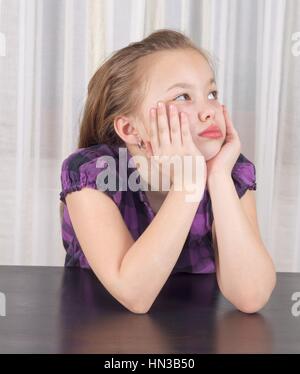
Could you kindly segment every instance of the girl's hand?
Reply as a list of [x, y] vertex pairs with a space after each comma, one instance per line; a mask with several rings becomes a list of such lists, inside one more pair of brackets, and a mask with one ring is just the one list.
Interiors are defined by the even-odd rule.
[[207, 168], [207, 178], [209, 179], [213, 173], [224, 173], [231, 176], [232, 169], [238, 158], [241, 150], [241, 144], [237, 130], [234, 128], [233, 123], [230, 118], [226, 107], [223, 105], [223, 112], [225, 120], [226, 128], [226, 135], [225, 140], [220, 150], [216, 156], [206, 162]]
[[[174, 168], [175, 173], [182, 174], [177, 176], [180, 181], [184, 183], [184, 186], [194, 186], [198, 183], [196, 187], [200, 191], [202, 196], [204, 191], [207, 179], [207, 175], [205, 159], [194, 143], [191, 134], [187, 114], [182, 112], [179, 114], [175, 105], [169, 105], [169, 121], [167, 114], [167, 108], [163, 102], [161, 107], [158, 104], [158, 109], [154, 108], [150, 111], [150, 143], [146, 144], [148, 157], [154, 162], [155, 167], [159, 169], [162, 175], [165, 165], [167, 170], [171, 170], [170, 165], [173, 156], [179, 157], [182, 168], [182, 170]], [[192, 170], [184, 171], [187, 167], [187, 163], [185, 163], [184, 156], [192, 156], [192, 161], [188, 166], [192, 166]], [[197, 168], [200, 164], [202, 179], [199, 183], [194, 176], [199, 175], [199, 169], [197, 174]], [[174, 183], [174, 173], [172, 172], [168, 175], [172, 186]], [[158, 156], [153, 158], [153, 156]]]

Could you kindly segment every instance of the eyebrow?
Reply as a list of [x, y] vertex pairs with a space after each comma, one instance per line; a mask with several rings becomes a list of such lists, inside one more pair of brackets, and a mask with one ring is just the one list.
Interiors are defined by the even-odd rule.
[[[179, 82], [177, 83], [176, 83], [171, 86], [167, 89], [167, 92], [176, 87], [186, 88], [190, 88], [191, 89], [195, 87], [194, 85], [187, 83], [183, 82]], [[217, 82], [215, 80], [213, 77], [207, 82], [206, 86], [210, 85]]]

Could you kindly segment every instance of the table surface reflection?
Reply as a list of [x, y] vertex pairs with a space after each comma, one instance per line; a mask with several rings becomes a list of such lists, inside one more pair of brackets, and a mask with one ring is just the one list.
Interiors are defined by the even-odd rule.
[[133, 314], [115, 300], [100, 283], [92, 271], [78, 268], [22, 266], [0, 266], [0, 292], [5, 293], [6, 305], [6, 316], [0, 316], [0, 353], [152, 353], [300, 353], [300, 317], [293, 316], [292, 309], [293, 302], [292, 295], [296, 292], [300, 292], [300, 273], [277, 273], [277, 285], [269, 302], [259, 313], [249, 315], [237, 311], [220, 293], [214, 274], [194, 274], [182, 273], [171, 275], [147, 314]]

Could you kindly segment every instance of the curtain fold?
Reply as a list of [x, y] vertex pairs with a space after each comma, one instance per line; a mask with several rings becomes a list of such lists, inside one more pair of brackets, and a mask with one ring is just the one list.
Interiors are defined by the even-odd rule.
[[300, 57], [292, 52], [296, 33], [300, 31], [300, 1], [294, 0], [44, 0], [0, 0], [0, 155], [2, 161], [0, 179], [0, 264], [23, 265], [63, 265], [65, 255], [61, 238], [59, 214], [60, 172], [62, 160], [76, 149], [80, 122], [89, 79], [102, 62], [116, 50], [143, 38], [158, 28], [169, 28], [184, 32], [198, 45], [208, 50], [214, 58], [220, 99], [227, 105], [242, 141], [242, 152], [256, 165], [257, 189], [256, 194], [258, 218], [263, 240], [275, 262], [278, 271], [300, 271], [300, 236], [298, 227], [300, 220], [300, 109], [299, 105]]

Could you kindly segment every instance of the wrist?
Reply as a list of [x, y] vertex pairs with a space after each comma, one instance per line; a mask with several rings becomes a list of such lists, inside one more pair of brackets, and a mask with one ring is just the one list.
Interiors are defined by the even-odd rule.
[[209, 174], [207, 179], [207, 183], [208, 187], [215, 183], [215, 181], [218, 183], [220, 183], [220, 181], [229, 180], [231, 180], [231, 174], [228, 174], [230, 173], [223, 171], [219, 171], [221, 172], [214, 172]]
[[204, 185], [202, 189], [199, 185], [184, 186], [179, 187], [173, 184], [169, 190], [175, 193], [183, 196], [186, 202], [199, 204], [203, 197], [205, 187]]

